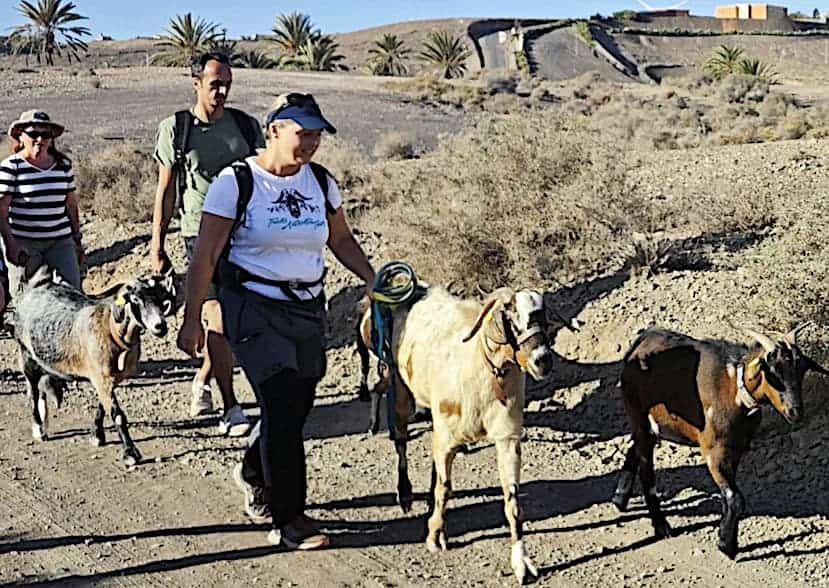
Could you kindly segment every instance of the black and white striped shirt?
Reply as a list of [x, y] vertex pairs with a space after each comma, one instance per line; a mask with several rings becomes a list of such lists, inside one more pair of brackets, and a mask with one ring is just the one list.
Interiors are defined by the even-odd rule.
[[16, 237], [39, 240], [51, 240], [71, 236], [72, 232], [66, 205], [66, 196], [75, 190], [74, 174], [69, 160], [59, 161], [49, 169], [45, 170], [34, 166], [26, 161], [22, 156], [15, 154], [0, 162], [0, 198], [11, 198], [9, 221], [12, 233]]

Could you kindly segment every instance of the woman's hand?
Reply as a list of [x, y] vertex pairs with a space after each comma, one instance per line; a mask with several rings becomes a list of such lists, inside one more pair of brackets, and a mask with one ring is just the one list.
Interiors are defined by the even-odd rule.
[[6, 245], [6, 255], [10, 264], [21, 267], [25, 266], [29, 256], [28, 252], [19, 245], [16, 240], [10, 240]]
[[205, 336], [204, 329], [201, 322], [198, 318], [188, 318], [186, 311], [185, 317], [177, 338], [177, 346], [190, 357], [194, 358], [202, 351], [205, 341]]
[[83, 268], [86, 262], [86, 255], [83, 247], [78, 241], [75, 246], [75, 251], [78, 264], [79, 268]]

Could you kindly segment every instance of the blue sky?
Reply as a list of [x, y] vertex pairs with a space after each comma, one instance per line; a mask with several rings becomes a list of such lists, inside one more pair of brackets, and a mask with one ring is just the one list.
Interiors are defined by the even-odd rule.
[[[636, 0], [584, 0], [580, 1], [528, 0], [318, 0], [279, 2], [259, 0], [196, 0], [192, 1], [148, 0], [73, 0], [79, 12], [89, 17], [87, 24], [95, 36], [101, 33], [120, 39], [157, 34], [163, 31], [172, 15], [189, 12], [225, 26], [231, 37], [269, 32], [276, 13], [298, 11], [310, 14], [315, 24], [327, 33], [346, 32], [400, 21], [454, 17], [531, 17], [535, 18], [582, 17], [596, 13], [609, 14], [618, 10], [640, 7]], [[14, 9], [18, 0], [0, 0], [0, 28], [22, 23], [22, 19]], [[729, 3], [724, 1], [693, 0], [685, 5], [693, 14], [712, 15], [716, 5]], [[780, 2], [792, 11], [797, 10], [810, 13], [816, 6], [822, 10], [829, 8], [829, 2], [823, 4], [798, 1], [790, 3]], [[651, 6], [669, 6], [675, 0], [646, 0]]]

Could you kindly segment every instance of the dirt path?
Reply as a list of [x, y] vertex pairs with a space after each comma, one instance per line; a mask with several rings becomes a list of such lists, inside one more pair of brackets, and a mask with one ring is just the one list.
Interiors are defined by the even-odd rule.
[[[368, 408], [355, 400], [358, 365], [351, 342], [358, 286], [333, 262], [328, 287], [330, 310], [329, 369], [306, 431], [312, 515], [323, 519], [333, 536], [333, 548], [321, 553], [288, 553], [265, 544], [265, 528], [249, 524], [242, 512], [240, 494], [228, 478], [245, 442], [219, 436], [216, 415], [193, 420], [186, 417], [189, 383], [195, 368], [167, 341], [147, 341], [141, 371], [118, 393], [145, 461], [131, 471], [120, 466], [117, 443], [94, 449], [86, 442], [93, 412], [93, 395], [87, 384], [70, 390], [64, 407], [53, 415], [50, 441], [34, 443], [13, 341], [0, 341], [0, 583], [57, 585], [200, 586], [508, 586], [513, 584], [494, 450], [484, 444], [457, 458], [447, 520], [450, 548], [445, 554], [429, 555], [424, 546], [426, 505], [422, 495], [429, 483], [429, 433], [423, 425], [416, 426], [409, 453], [412, 482], [419, 495], [411, 515], [404, 516], [394, 502], [394, 450], [385, 435], [367, 437]], [[745, 299], [756, 294], [756, 285], [738, 270], [752, 252], [723, 250], [706, 271], [675, 271], [648, 279], [605, 277], [555, 294], [584, 327], [577, 335], [559, 333], [554, 380], [533, 389], [527, 408], [522, 493], [527, 549], [542, 573], [537, 586], [726, 587], [829, 586], [829, 453], [824, 449], [829, 413], [817, 378], [808, 379], [804, 399], [810, 415], [794, 432], [781, 427], [782, 420], [768, 412], [753, 451], [741, 466], [740, 481], [750, 511], [740, 530], [741, 553], [735, 563], [724, 558], [715, 547], [719, 503], [696, 451], [663, 446], [657, 450], [657, 480], [676, 538], [654, 542], [641, 498], [633, 500], [629, 513], [620, 514], [608, 503], [626, 446], [625, 421], [615, 387], [619, 358], [637, 330], [653, 322], [702, 336], [723, 335], [727, 320], [741, 320]], [[80, 92], [50, 99], [87, 139], [98, 125], [139, 129], [148, 138], [158, 113], [141, 111], [142, 104], [171, 110], [186, 91], [186, 79], [177, 79], [174, 89], [151, 96], [170, 80], [146, 80], [143, 91], [113, 79], [96, 96], [101, 102], [76, 100]], [[86, 286], [99, 291], [109, 280], [146, 271], [148, 224], [117, 227], [97, 219], [84, 226], [94, 266]], [[644, 181], [659, 187], [664, 176], [689, 184], [706, 182], [710, 175], [688, 172], [708, 166], [731, 174], [750, 148], [658, 153], [640, 169]], [[806, 150], [816, 167], [829, 168], [829, 149], [813, 141], [749, 147], [767, 164], [754, 175], [785, 168]], [[366, 135], [401, 122], [431, 135], [459, 123], [460, 117], [440, 114], [424, 125], [423, 111], [408, 105], [384, 109], [382, 125], [349, 129]], [[377, 98], [370, 107], [386, 104], [386, 96], [364, 87], [341, 101], [343, 121], [361, 110], [361, 100]], [[250, 89], [250, 104], [263, 105], [282, 78], [277, 74], [257, 81], [238, 79]], [[140, 124], [115, 116], [117, 98], [142, 117]], [[239, 376], [238, 387], [248, 415], [255, 416], [252, 393]], [[4, 119], [30, 106], [26, 97], [0, 107]], [[816, 172], [808, 193], [829, 194], [824, 172]], [[384, 249], [377, 236], [365, 234], [360, 237], [380, 260]], [[314, 79], [321, 92], [344, 92], [322, 77]], [[173, 237], [170, 251], [181, 269], [181, 243]], [[103, 123], [92, 115], [93, 106], [106, 113]]]

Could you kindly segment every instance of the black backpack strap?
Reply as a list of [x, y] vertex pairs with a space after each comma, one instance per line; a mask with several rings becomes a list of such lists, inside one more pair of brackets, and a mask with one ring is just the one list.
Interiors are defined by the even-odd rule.
[[177, 192], [176, 197], [177, 201], [176, 210], [184, 212], [184, 193], [187, 187], [186, 172], [186, 155], [188, 148], [189, 136], [194, 120], [194, 115], [188, 110], [182, 110], [175, 113], [175, 122], [173, 140], [173, 146], [174, 158], [173, 167], [176, 175], [177, 183]]
[[240, 160], [231, 164], [236, 179], [238, 190], [238, 195], [235, 220], [231, 232], [231, 236], [239, 226], [243, 226], [245, 222], [247, 208], [253, 195], [254, 184], [252, 171], [249, 164], [246, 160]]
[[248, 115], [242, 111], [234, 108], [227, 107], [225, 110], [231, 114], [237, 127], [242, 134], [248, 146], [248, 152], [247, 156], [256, 155], [256, 146], [257, 136], [255, 126], [257, 123]]
[[312, 161], [310, 163], [311, 169], [322, 191], [325, 201], [326, 211], [328, 215], [334, 215], [336, 211], [329, 199], [329, 178], [334, 176], [322, 165]]

